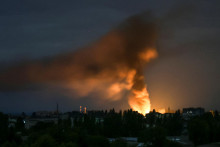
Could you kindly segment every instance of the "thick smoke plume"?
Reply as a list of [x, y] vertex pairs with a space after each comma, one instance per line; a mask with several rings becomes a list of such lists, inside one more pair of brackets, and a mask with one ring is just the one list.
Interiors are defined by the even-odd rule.
[[28, 62], [3, 70], [0, 75], [0, 91], [15, 90], [24, 90], [42, 87], [58, 87], [64, 89], [69, 89], [76, 92], [79, 97], [88, 95], [95, 92], [100, 97], [116, 100], [120, 99], [123, 95], [123, 91], [127, 91], [130, 92], [129, 101], [130, 106], [141, 113], [147, 113], [150, 109], [150, 102], [143, 74], [143, 68], [146, 63], [157, 56], [156, 47], [156, 27], [151, 16], [145, 13], [131, 17], [97, 41], [91, 45], [82, 49], [42, 60]]

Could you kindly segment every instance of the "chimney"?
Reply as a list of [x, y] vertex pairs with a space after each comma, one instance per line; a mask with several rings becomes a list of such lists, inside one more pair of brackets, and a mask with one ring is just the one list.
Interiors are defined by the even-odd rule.
[[80, 106], [80, 114], [82, 111], [82, 106]]
[[84, 107], [84, 113], [86, 114], [87, 113], [86, 110], [88, 108]]

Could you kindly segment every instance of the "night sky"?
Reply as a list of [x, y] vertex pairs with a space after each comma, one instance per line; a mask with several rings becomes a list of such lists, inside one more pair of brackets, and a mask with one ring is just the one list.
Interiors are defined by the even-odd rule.
[[[101, 1], [95, 0], [76, 1], [44, 0], [33, 1], [27, 0], [6, 0], [0, 2], [0, 69], [1, 71], [18, 63], [29, 61], [35, 61], [79, 50], [84, 47], [88, 46], [96, 41], [130, 17], [144, 12], [149, 11], [155, 19], [158, 35], [157, 44], [158, 58], [148, 64], [144, 69], [144, 73], [145, 79], [150, 96], [152, 107], [157, 109], [162, 108], [180, 109], [184, 107], [203, 107], [207, 110], [211, 109], [220, 110], [220, 67], [219, 69], [220, 61], [220, 0], [199, 0], [195, 1], [187, 0], [182, 1], [174, 0], [137, 0], [139, 1], [129, 0], [123, 1], [121, 0]], [[58, 102], [61, 112], [78, 110], [80, 105], [87, 106], [87, 110], [100, 109], [108, 109], [112, 108], [121, 109], [125, 109], [129, 108], [126, 95], [119, 100], [113, 101], [88, 95], [81, 97], [75, 95], [45, 89], [36, 89], [32, 90], [18, 90], [0, 91], [0, 111], [10, 113], [31, 112], [41, 110], [55, 110]]]

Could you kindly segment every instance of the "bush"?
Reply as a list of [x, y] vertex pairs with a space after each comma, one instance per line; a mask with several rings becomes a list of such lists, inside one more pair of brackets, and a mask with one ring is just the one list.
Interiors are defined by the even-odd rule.
[[127, 147], [127, 145], [126, 141], [125, 141], [121, 139], [117, 139], [117, 140], [111, 143], [111, 147]]
[[42, 136], [38, 139], [36, 141], [32, 146], [33, 147], [52, 147], [56, 146], [56, 143], [54, 139], [49, 135], [44, 135]]

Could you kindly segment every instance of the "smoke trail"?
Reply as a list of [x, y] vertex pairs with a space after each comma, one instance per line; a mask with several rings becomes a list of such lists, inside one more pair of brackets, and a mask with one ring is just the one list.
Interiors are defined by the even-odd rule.
[[[97, 93], [100, 98], [103, 97], [113, 100], [121, 99], [123, 91], [130, 91], [129, 102], [132, 108], [142, 113], [149, 111], [150, 107], [150, 102], [149, 97], [144, 80], [143, 71], [143, 66], [152, 59], [157, 56], [156, 47], [156, 27], [149, 13], [144, 13], [142, 14], [130, 17], [116, 28], [88, 47], [83, 48], [76, 51], [37, 61], [31, 61], [3, 70], [0, 75], [0, 91], [15, 90], [24, 90], [43, 87], [52, 87], [56, 86], [61, 88], [74, 90], [79, 96], [86, 96], [92, 93]], [[148, 105], [147, 107], [142, 105]]]

